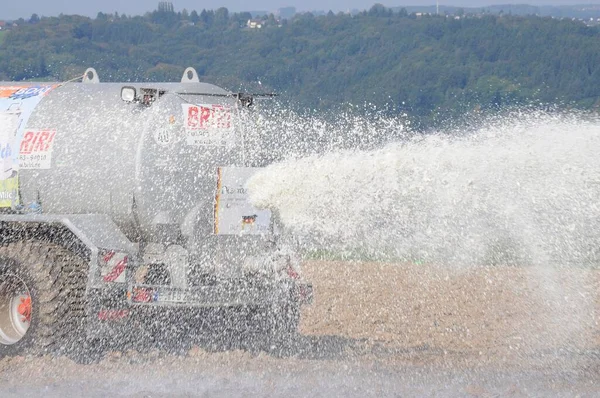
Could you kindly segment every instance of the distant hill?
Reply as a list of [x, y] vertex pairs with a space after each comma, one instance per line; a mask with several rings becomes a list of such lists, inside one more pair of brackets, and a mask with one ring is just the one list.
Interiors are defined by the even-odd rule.
[[[559, 6], [535, 6], [523, 4], [501, 4], [483, 7], [464, 7], [440, 5], [439, 8], [440, 14], [458, 15], [469, 14], [475, 15], [478, 14], [503, 14], [523, 16], [527, 16], [532, 15], [544, 17], [587, 19], [593, 18], [595, 19], [600, 18], [600, 4], [571, 5]], [[403, 8], [410, 13], [425, 13], [436, 14], [436, 5], [429, 6], [420, 6], [392, 7], [394, 11], [398, 12]]]
[[291, 106], [323, 110], [349, 103], [373, 106], [386, 111], [407, 113], [426, 127], [448, 117], [472, 110], [482, 110], [520, 103], [550, 103], [587, 108], [597, 105], [600, 97], [600, 28], [575, 21], [509, 14], [469, 15], [466, 8], [459, 18], [417, 14], [404, 9], [395, 10], [376, 5], [367, 11], [352, 15], [331, 13], [321, 16], [304, 13], [280, 20], [272, 14], [262, 16], [263, 29], [252, 29], [247, 26], [251, 13], [230, 13], [224, 8], [184, 14], [158, 11], [135, 17], [101, 14], [95, 19], [78, 16], [65, 16], [24, 21], [6, 35], [0, 47], [0, 80], [69, 80], [91, 66], [96, 67], [103, 81], [177, 81], [186, 66], [194, 66], [204, 80], [235, 90], [277, 91]]

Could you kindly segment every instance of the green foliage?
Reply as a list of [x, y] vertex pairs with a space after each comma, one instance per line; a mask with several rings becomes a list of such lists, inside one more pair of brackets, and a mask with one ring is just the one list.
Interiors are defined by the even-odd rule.
[[419, 17], [402, 9], [397, 13], [377, 3], [369, 10], [354, 16], [344, 14], [316, 16], [309, 13], [300, 14], [289, 20], [279, 21], [272, 15], [263, 16], [266, 26], [261, 29], [247, 29], [248, 13], [230, 13], [226, 8], [178, 13], [165, 9], [135, 17], [99, 13], [96, 19], [74, 16], [33, 19], [8, 33], [0, 33], [0, 80], [52, 79], [65, 80], [72, 78], [89, 66], [96, 67], [103, 81], [151, 81], [178, 80], [186, 66], [195, 66], [203, 80], [222, 85], [232, 90], [274, 90], [298, 106], [325, 109], [349, 102], [359, 105], [366, 103], [408, 113], [427, 126], [439, 119], [477, 109], [486, 109], [532, 101], [584, 107], [596, 106], [600, 95], [600, 30], [575, 21], [546, 18], [490, 15], [457, 19], [431, 15]]

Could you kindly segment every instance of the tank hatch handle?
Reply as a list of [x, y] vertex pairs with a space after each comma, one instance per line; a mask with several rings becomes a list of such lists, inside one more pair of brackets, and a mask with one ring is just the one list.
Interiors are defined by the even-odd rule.
[[197, 71], [192, 67], [188, 67], [184, 72], [183, 77], [182, 75], [181, 83], [199, 83], [199, 77]]
[[100, 83], [100, 80], [97, 71], [93, 68], [89, 68], [85, 71], [82, 82], [88, 84], [96, 84]]

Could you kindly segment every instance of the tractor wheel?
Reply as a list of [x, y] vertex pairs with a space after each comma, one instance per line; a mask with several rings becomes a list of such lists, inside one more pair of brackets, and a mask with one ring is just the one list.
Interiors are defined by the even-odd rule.
[[85, 260], [60, 246], [51, 243], [31, 242], [15, 242], [0, 247], [0, 357], [18, 355], [69, 354], [84, 345], [85, 311], [85, 292], [88, 267]]

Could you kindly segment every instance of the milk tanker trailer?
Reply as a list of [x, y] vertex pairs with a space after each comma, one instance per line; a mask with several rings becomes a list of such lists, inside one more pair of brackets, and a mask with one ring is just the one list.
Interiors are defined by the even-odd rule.
[[232, 93], [211, 84], [200, 83], [194, 69], [187, 68], [180, 83], [136, 84], [100, 83], [95, 71], [89, 68], [81, 83], [54, 84], [0, 83], [0, 114], [3, 118], [0, 147], [3, 168], [0, 183], [0, 355], [54, 352], [81, 347], [96, 339], [122, 340], [131, 336], [152, 336], [153, 326], [167, 324], [171, 329], [186, 328], [188, 334], [208, 324], [218, 328], [231, 328], [283, 336], [296, 331], [300, 306], [311, 301], [312, 287], [301, 279], [297, 260], [278, 234], [276, 216], [267, 210], [255, 209], [246, 200], [245, 182], [256, 170], [246, 157], [240, 112], [246, 112], [255, 99], [253, 95]]

